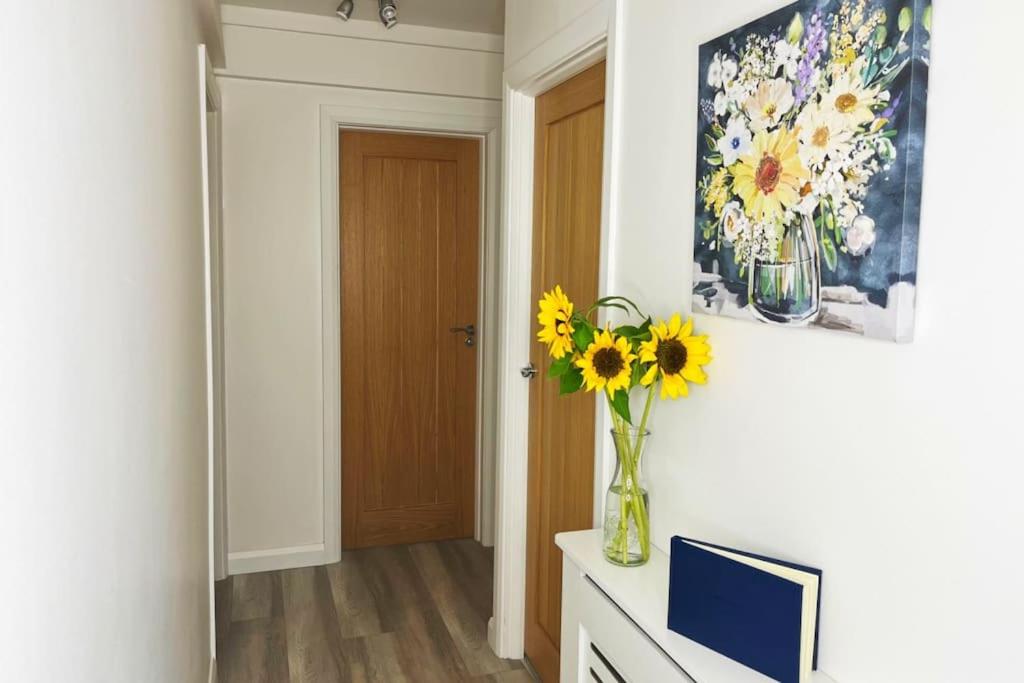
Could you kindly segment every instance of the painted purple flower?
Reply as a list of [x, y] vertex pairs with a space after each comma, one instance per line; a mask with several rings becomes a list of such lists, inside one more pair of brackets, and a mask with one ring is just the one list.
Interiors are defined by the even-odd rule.
[[821, 21], [820, 13], [816, 10], [811, 16], [804, 42], [804, 54], [797, 68], [797, 83], [793, 91], [798, 105], [802, 104], [808, 100], [813, 92], [816, 85], [813, 80], [817, 64], [827, 45], [827, 32]]
[[903, 95], [900, 91], [887, 108], [881, 113], [880, 118], [887, 119], [891, 119], [899, 106]]

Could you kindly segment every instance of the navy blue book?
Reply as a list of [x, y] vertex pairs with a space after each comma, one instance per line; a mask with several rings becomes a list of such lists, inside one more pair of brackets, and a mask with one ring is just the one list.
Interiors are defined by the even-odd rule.
[[807, 683], [817, 666], [818, 620], [820, 613], [820, 589], [822, 574], [820, 570], [678, 536], [671, 540], [668, 628], [782, 683]]

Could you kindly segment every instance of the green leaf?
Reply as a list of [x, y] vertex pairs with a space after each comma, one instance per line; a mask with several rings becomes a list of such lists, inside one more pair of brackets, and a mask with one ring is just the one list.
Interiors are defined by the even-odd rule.
[[583, 352], [590, 346], [593, 341], [595, 334], [595, 329], [588, 321], [583, 321], [576, 326], [572, 336], [574, 343], [579, 350]]
[[717, 142], [715, 138], [708, 134], [705, 134], [705, 140], [708, 147], [710, 151], [717, 151]]
[[610, 404], [614, 411], [627, 422], [632, 424], [629, 403], [629, 392], [620, 388], [610, 399]]
[[559, 391], [560, 395], [564, 395], [573, 393], [579, 390], [583, 385], [583, 376], [581, 371], [577, 367], [573, 366], [560, 377], [560, 387]]
[[609, 302], [594, 304], [588, 313], [599, 308], [615, 308], [623, 311], [628, 314], [630, 313], [629, 309], [625, 306], [621, 304], [617, 303]]
[[894, 50], [892, 47], [888, 47], [879, 52], [879, 57], [880, 61], [884, 63], [888, 63], [892, 58], [894, 54]]
[[799, 43], [804, 34], [804, 25], [801, 14], [798, 12], [789, 25], [787, 33], [787, 38], [788, 42], [795, 45]]
[[572, 364], [572, 355], [568, 353], [561, 358], [554, 360], [548, 370], [548, 376], [553, 378], [562, 376], [570, 367]]
[[630, 388], [639, 385], [645, 371], [644, 364], [636, 360], [633, 365], [630, 383]]
[[826, 264], [830, 270], [834, 271], [838, 261], [838, 257], [835, 245], [832, 240], [828, 235], [823, 235], [822, 241], [823, 253], [825, 258]]
[[925, 9], [923, 13], [922, 19], [922, 23], [925, 29], [930, 33], [932, 29], [932, 5], [928, 5]]
[[627, 339], [635, 337], [640, 333], [640, 329], [638, 327], [630, 325], [623, 325], [614, 329], [614, 333], [619, 336], [626, 337]]
[[705, 241], [709, 240], [716, 231], [717, 227], [717, 223], [710, 220], [705, 220], [702, 224], [702, 231], [703, 237]]
[[874, 43], [877, 48], [881, 48], [884, 44], [887, 37], [887, 29], [884, 24], [880, 24], [876, 29], [874, 35]]
[[901, 32], [907, 32], [913, 24], [913, 13], [911, 7], [906, 6], [899, 12], [898, 23], [898, 27]]
[[710, 165], [715, 166], [721, 166], [724, 161], [723, 156], [719, 154], [710, 155], [704, 158]]
[[607, 305], [611, 302], [623, 302], [629, 306], [639, 315], [643, 317], [644, 315], [635, 303], [626, 297], [618, 296], [608, 296], [597, 300], [588, 310], [588, 314], [600, 306]]

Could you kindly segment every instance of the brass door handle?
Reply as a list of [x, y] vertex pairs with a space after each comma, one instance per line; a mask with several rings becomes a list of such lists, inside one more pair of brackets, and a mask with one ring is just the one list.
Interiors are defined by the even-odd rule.
[[460, 327], [450, 327], [448, 332], [455, 333], [463, 333], [467, 336], [464, 341], [464, 345], [470, 347], [474, 346], [475, 342], [474, 340], [476, 332], [474, 324], [470, 324]]

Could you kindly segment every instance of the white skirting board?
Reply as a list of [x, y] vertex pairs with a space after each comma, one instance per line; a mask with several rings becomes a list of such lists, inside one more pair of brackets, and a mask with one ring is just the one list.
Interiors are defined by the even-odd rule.
[[324, 544], [317, 544], [252, 551], [233, 552], [228, 554], [228, 574], [233, 575], [287, 569], [328, 564], [332, 561]]

